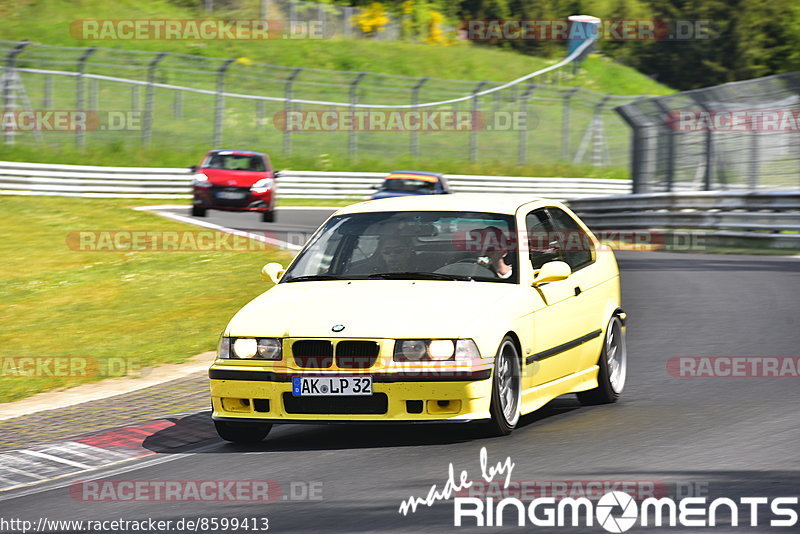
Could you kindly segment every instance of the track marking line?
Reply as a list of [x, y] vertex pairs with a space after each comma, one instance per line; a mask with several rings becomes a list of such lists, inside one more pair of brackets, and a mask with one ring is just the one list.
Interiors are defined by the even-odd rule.
[[93, 466], [76, 462], [48, 454], [33, 450], [19, 450], [20, 453], [60, 463], [81, 469], [91, 469]]
[[[302, 246], [296, 245], [288, 242], [270, 238], [257, 234], [227, 227], [213, 223], [198, 220], [187, 216], [170, 213], [164, 213], [157, 210], [151, 210], [157, 215], [181, 222], [214, 230], [234, 235], [246, 237], [251, 239], [282, 248], [298, 251], [302, 249]], [[147, 207], [137, 207], [136, 209], [140, 211], [151, 211], [143, 208]]]

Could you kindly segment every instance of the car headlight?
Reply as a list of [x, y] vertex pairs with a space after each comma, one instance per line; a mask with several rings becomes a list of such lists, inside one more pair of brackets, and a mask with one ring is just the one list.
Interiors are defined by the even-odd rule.
[[231, 353], [230, 349], [231, 345], [231, 338], [222, 336], [220, 339], [219, 346], [218, 344], [217, 358], [222, 359], [231, 359]]
[[396, 361], [405, 362], [414, 361], [445, 361], [454, 359], [457, 344], [455, 340], [396, 340], [393, 358]]
[[281, 339], [275, 338], [232, 338], [222, 337], [218, 352], [218, 358], [225, 359], [252, 359], [278, 361], [282, 359], [282, 344]]
[[265, 178], [257, 181], [251, 188], [252, 192], [261, 193], [266, 192], [272, 188], [273, 182], [271, 178]]
[[200, 187], [211, 187], [212, 185], [208, 178], [204, 173], [198, 173], [193, 176], [193, 185]]

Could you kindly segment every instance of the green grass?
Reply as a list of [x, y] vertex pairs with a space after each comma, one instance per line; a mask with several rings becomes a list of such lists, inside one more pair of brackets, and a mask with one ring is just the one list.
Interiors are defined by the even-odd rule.
[[[259, 275], [260, 268], [269, 261], [289, 262], [290, 254], [274, 249], [246, 252], [117, 252], [75, 251], [67, 245], [69, 232], [84, 230], [133, 230], [164, 231], [200, 229], [148, 213], [124, 209], [132, 201], [47, 198], [0, 197], [0, 228], [5, 237], [0, 244], [0, 292], [3, 296], [0, 358], [6, 366], [10, 358], [31, 357], [114, 358], [130, 358], [142, 367], [163, 363], [179, 363], [196, 354], [213, 349], [219, 332], [242, 305], [270, 286]], [[62, 378], [1, 376], [0, 381], [0, 403], [16, 400], [36, 393], [99, 379], [95, 376]]]
[[[276, 169], [332, 171], [373, 172], [388, 172], [392, 170], [405, 169], [429, 170], [451, 174], [461, 174], [556, 177], [577, 177], [623, 179], [629, 178], [628, 169], [623, 167], [606, 167], [602, 168], [564, 163], [542, 163], [532, 162], [526, 165], [518, 165], [513, 161], [494, 159], [473, 164], [460, 160], [423, 157], [416, 160], [408, 156], [386, 157], [366, 156], [353, 162], [341, 155], [325, 155], [325, 157], [298, 156], [283, 156], [278, 153], [271, 156]], [[54, 148], [44, 151], [37, 147], [0, 145], [0, 161], [16, 161], [69, 164], [121, 166], [169, 167], [187, 167], [198, 162], [207, 147], [199, 146], [194, 149], [177, 150], [158, 148], [143, 151], [137, 147], [113, 145], [93, 146], [81, 151], [71, 147]]]
[[[288, 40], [280, 39], [266, 41], [226, 40], [197, 42], [169, 40], [159, 41], [137, 40], [78, 40], [70, 33], [70, 23], [82, 19], [180, 19], [205, 18], [203, 12], [180, 6], [165, 0], [118, 0], [111, 2], [100, 0], [0, 0], [0, 14], [4, 17], [0, 29], [0, 39], [9, 40], [27, 39], [39, 43], [63, 46], [94, 46], [134, 50], [165, 51], [212, 57], [245, 57], [253, 61], [285, 66], [354, 71], [467, 80], [507, 81], [551, 64], [555, 61], [465, 42], [452, 46], [436, 46], [403, 42], [377, 42], [364, 39], [355, 40], [329, 39]], [[557, 80], [560, 84], [585, 87], [592, 90], [614, 94], [667, 94], [673, 91], [630, 68], [595, 55], [588, 59], [583, 69], [576, 77], [564, 76]], [[235, 4], [241, 8], [217, 13], [219, 17], [255, 18], [257, 14], [257, 0], [243, 0]], [[283, 18], [280, 14], [272, 13], [268, 18]]]

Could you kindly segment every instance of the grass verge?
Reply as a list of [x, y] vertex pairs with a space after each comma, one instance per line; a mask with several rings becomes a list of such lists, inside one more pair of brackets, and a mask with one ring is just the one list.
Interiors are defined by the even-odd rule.
[[[269, 261], [289, 262], [290, 254], [273, 248], [249, 252], [106, 252], [73, 250], [66, 241], [71, 232], [84, 230], [117, 231], [207, 231], [146, 213], [122, 208], [153, 203], [98, 199], [0, 197], [0, 228], [6, 237], [0, 244], [0, 292], [3, 296], [0, 318], [4, 327], [0, 332], [0, 402], [8, 402], [53, 389], [67, 387], [116, 375], [124, 365], [128, 368], [145, 367], [161, 363], [179, 363], [196, 354], [214, 348], [218, 334], [233, 314], [243, 305], [270, 286], [259, 277], [259, 269]], [[22, 357], [85, 359], [86, 365], [64, 370], [68, 376], [47, 376], [47, 372], [60, 374], [56, 361], [32, 370]]]

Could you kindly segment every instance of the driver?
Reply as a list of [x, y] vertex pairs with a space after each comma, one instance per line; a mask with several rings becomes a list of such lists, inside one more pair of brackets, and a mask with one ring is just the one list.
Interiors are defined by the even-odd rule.
[[510, 278], [513, 274], [512, 266], [506, 262], [509, 251], [507, 240], [502, 231], [497, 226], [490, 226], [484, 229], [476, 230], [470, 232], [470, 238], [480, 243], [480, 255], [477, 260], [477, 263], [493, 271], [498, 278], [505, 279]]
[[379, 257], [385, 270], [375, 272], [400, 272], [413, 271], [412, 262], [414, 257], [412, 240], [404, 236], [388, 236], [381, 241], [378, 248]]

